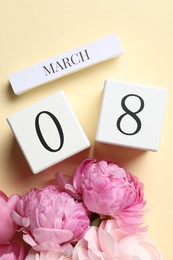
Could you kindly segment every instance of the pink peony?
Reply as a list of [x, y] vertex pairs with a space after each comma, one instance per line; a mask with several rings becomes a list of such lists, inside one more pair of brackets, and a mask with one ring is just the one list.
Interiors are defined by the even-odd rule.
[[28, 254], [25, 259], [26, 260], [69, 260], [73, 259], [71, 257], [67, 257], [54, 251], [44, 252], [37, 252], [33, 250], [30, 250]]
[[107, 161], [100, 161], [88, 159], [83, 162], [78, 168], [74, 176], [73, 184], [76, 194], [80, 194], [87, 208], [91, 211], [97, 213], [101, 215], [107, 215], [112, 217], [116, 219], [120, 227], [129, 232], [143, 231], [146, 229], [139, 227], [143, 222], [143, 208], [146, 203], [144, 199], [143, 190], [143, 185], [138, 179], [138, 178], [127, 172], [122, 168], [115, 164]]
[[23, 246], [21, 246], [13, 242], [9, 243], [3, 245], [0, 245], [0, 259], [3, 260], [24, 260], [25, 258], [24, 250]]
[[64, 254], [70, 255], [73, 248], [71, 244], [75, 243], [82, 237], [89, 227], [89, 219], [88, 212], [83, 203], [75, 201], [70, 195], [64, 192], [60, 192], [55, 186], [51, 185], [43, 189], [33, 189], [29, 192], [25, 193], [18, 202], [16, 206], [16, 211], [13, 211], [12, 216], [15, 221], [18, 225], [22, 226], [23, 232], [23, 237], [24, 241], [30, 245], [34, 250], [39, 251], [57, 251]]
[[115, 220], [106, 220], [108, 221], [103, 221], [99, 227], [91, 227], [86, 233], [83, 239], [80, 240], [76, 245], [73, 252], [72, 260], [79, 260], [83, 259], [88, 260], [102, 260], [100, 259], [109, 260], [141, 260], [161, 260], [163, 259], [158, 250], [155, 246], [150, 240], [145, 233], [141, 233], [129, 234], [122, 230], [118, 228], [118, 226]]
[[5, 193], [4, 193], [0, 191], [0, 207], [1, 211], [0, 232], [0, 244], [3, 244], [9, 242], [13, 237], [16, 231], [17, 227], [16, 223], [15, 223], [11, 217], [11, 213], [15, 208], [16, 202], [18, 201], [19, 197], [18, 195], [12, 195], [12, 196], [8, 198]]

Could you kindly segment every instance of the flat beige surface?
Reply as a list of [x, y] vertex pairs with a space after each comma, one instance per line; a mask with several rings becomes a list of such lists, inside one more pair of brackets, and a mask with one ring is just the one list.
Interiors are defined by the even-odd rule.
[[[145, 186], [145, 195], [149, 211], [146, 215], [145, 222], [149, 227], [148, 233], [160, 249], [165, 260], [173, 260], [172, 236], [173, 232], [173, 211], [172, 207], [173, 195], [173, 173], [172, 169], [173, 131], [173, 4], [172, 0], [120, 1], [115, 0], [99, 1], [87, 1], [31, 0], [1, 1], [0, 16], [0, 122], [0, 189], [9, 195], [13, 193], [21, 193], [28, 190], [32, 187], [42, 187], [51, 182], [56, 171], [72, 175], [78, 164], [84, 159], [91, 155], [99, 159], [110, 159], [116, 162], [123, 164], [126, 169], [138, 176]], [[19, 110], [59, 90], [64, 90], [91, 143], [91, 149], [66, 160], [37, 175], [32, 174], [20, 150], [6, 121], [6, 117]], [[161, 145], [158, 152], [148, 152], [94, 143], [103, 86], [105, 79], [113, 79], [164, 87], [169, 89], [166, 111], [161, 140]], [[113, 59], [68, 76], [32, 90], [20, 96], [14, 96], [8, 81], [8, 74], [38, 62], [101, 38], [114, 32], [118, 34], [124, 49], [124, 54], [117, 59]]]

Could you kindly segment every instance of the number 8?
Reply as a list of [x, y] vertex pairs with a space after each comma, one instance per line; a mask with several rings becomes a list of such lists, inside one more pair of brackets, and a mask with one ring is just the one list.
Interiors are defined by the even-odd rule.
[[[140, 130], [141, 129], [141, 125], [142, 125], [140, 120], [138, 116], [135, 114], [137, 114], [143, 110], [144, 106], [144, 100], [139, 96], [135, 94], [129, 94], [125, 96], [124, 96], [121, 102], [121, 105], [123, 109], [126, 113], [122, 114], [118, 119], [116, 124], [118, 129], [122, 134], [129, 135], [133, 135], [137, 134]], [[121, 125], [121, 121], [126, 115], [130, 115], [136, 122], [137, 123], [137, 127], [135, 131], [131, 133], [128, 133], [122, 130]], [[140, 108], [135, 112], [133, 112], [127, 108], [126, 104], [125, 103], [126, 99], [131, 96], [137, 97], [140, 100], [141, 104]]]

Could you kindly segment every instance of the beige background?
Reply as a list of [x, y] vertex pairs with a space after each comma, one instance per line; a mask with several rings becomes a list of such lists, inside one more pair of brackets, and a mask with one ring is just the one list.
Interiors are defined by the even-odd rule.
[[[173, 212], [172, 208], [173, 194], [172, 150], [173, 146], [173, 72], [173, 4], [171, 0], [149, 0], [141, 1], [137, 0], [127, 1], [108, 0], [104, 1], [92, 0], [85, 1], [33, 0], [28, 1], [24, 0], [6, 1], [1, 0], [0, 17], [0, 152], [0, 189], [9, 195], [13, 193], [21, 193], [28, 190], [32, 187], [43, 187], [52, 181], [57, 170], [67, 174], [73, 174], [78, 164], [89, 155], [99, 159], [110, 159], [115, 162], [122, 163], [126, 169], [138, 176], [145, 186], [145, 195], [149, 211], [145, 218], [145, 224], [149, 226], [148, 234], [155, 242], [160, 249], [165, 260], [173, 259], [172, 237], [173, 231]], [[102, 93], [104, 79], [113, 79], [164, 87], [168, 88], [169, 92], [161, 140], [161, 145], [159, 151], [155, 153], [106, 145], [94, 144], [95, 135]], [[66, 160], [37, 175], [32, 174], [20, 150], [6, 121], [6, 117], [19, 110], [61, 89], [65, 92], [91, 143], [91, 149]], [[8, 82], [8, 74], [12, 72], [72, 49], [99, 39], [114, 32], [118, 34], [124, 49], [123, 56], [97, 65], [34, 89], [19, 96], [14, 95]]]

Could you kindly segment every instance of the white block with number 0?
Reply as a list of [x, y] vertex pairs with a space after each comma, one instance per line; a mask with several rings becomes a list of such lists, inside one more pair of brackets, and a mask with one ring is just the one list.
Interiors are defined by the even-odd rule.
[[89, 147], [90, 144], [80, 124], [70, 106], [66, 97], [65, 96], [63, 91], [60, 91], [55, 94], [35, 104], [20, 111], [15, 114], [10, 116], [7, 120], [12, 129], [21, 148], [33, 172], [33, 173], [37, 173]]
[[159, 149], [160, 139], [164, 115], [165, 106], [167, 94], [167, 89], [158, 87], [141, 85], [115, 81], [111, 80], [107, 80], [105, 83], [103, 96], [99, 119], [96, 137], [96, 141], [111, 144], [155, 151]]

